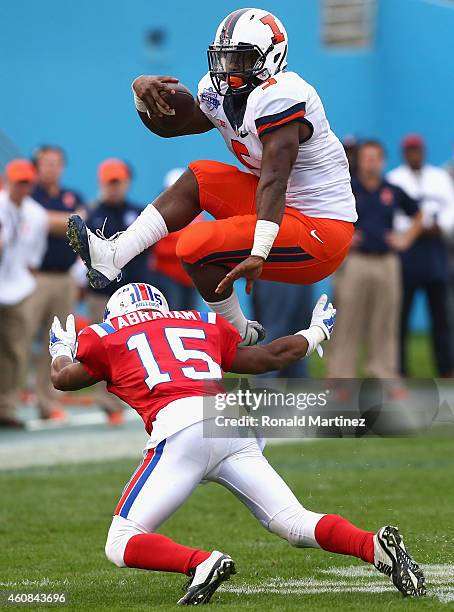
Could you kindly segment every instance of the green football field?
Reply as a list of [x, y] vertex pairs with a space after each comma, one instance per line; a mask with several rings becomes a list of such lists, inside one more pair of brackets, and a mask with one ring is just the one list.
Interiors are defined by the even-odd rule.
[[[419, 439], [378, 439], [313, 441], [270, 447], [267, 452], [268, 459], [286, 479], [306, 506], [316, 511], [339, 513], [362, 527], [373, 530], [387, 523], [398, 525], [412, 554], [427, 569], [428, 597], [417, 600], [404, 600], [387, 579], [356, 559], [307, 549], [294, 549], [259, 526], [240, 502], [229, 492], [214, 484], [199, 487], [195, 494], [160, 530], [176, 540], [194, 547], [224, 550], [235, 558], [238, 573], [215, 594], [210, 604], [214, 609], [275, 610], [407, 610], [448, 609], [454, 600], [454, 545], [453, 541], [454, 465], [451, 437]], [[116, 568], [104, 558], [104, 544], [112, 509], [136, 462], [123, 460], [111, 462], [0, 472], [1, 501], [0, 508], [0, 583], [4, 610], [6, 592], [66, 592], [69, 596], [68, 610], [173, 610], [186, 578], [182, 576]]]

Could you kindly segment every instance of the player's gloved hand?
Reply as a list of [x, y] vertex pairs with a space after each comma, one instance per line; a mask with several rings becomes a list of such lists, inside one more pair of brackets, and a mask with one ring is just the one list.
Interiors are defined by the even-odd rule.
[[221, 294], [233, 284], [235, 280], [241, 277], [246, 277], [246, 293], [250, 295], [252, 288], [253, 282], [261, 276], [264, 262], [264, 258], [257, 256], [253, 256], [251, 255], [239, 264], [228, 273], [226, 275], [218, 285], [215, 291], [216, 293]]
[[172, 87], [172, 83], [179, 83], [177, 78], [166, 76], [147, 76], [143, 75], [136, 78], [132, 84], [132, 88], [134, 95], [134, 99], [136, 107], [139, 112], [147, 112], [150, 117], [161, 117], [164, 115], [174, 115], [175, 112], [161, 95], [164, 91], [171, 94], [175, 92]]
[[50, 340], [49, 345], [49, 351], [53, 361], [58, 357], [63, 356], [67, 356], [74, 360], [77, 339], [74, 315], [70, 314], [67, 318], [66, 323], [66, 331], [63, 327], [57, 316], [55, 316], [51, 327], [49, 331], [49, 336]]
[[306, 356], [310, 355], [315, 349], [321, 358], [323, 356], [323, 349], [320, 344], [325, 340], [329, 340], [335, 323], [336, 311], [332, 303], [328, 303], [328, 298], [326, 294], [322, 294], [318, 300], [314, 308], [310, 325], [308, 330], [302, 330], [296, 333], [304, 336], [307, 340], [309, 345]]

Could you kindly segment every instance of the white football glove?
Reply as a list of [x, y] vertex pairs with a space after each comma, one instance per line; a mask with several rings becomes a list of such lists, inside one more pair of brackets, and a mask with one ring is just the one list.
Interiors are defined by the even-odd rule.
[[69, 314], [66, 321], [66, 331], [62, 326], [62, 325], [57, 316], [55, 316], [51, 327], [49, 331], [49, 336], [50, 340], [49, 345], [49, 352], [52, 358], [52, 363], [56, 358], [64, 355], [74, 359], [76, 347], [77, 337], [75, 327], [75, 320], [73, 314]]
[[326, 294], [322, 294], [318, 300], [314, 308], [309, 329], [299, 331], [297, 333], [303, 336], [307, 339], [309, 346], [306, 356], [310, 355], [315, 349], [321, 358], [323, 356], [323, 349], [320, 344], [325, 340], [329, 340], [331, 336], [335, 321], [336, 315], [336, 310], [331, 303], [328, 303], [328, 298]]

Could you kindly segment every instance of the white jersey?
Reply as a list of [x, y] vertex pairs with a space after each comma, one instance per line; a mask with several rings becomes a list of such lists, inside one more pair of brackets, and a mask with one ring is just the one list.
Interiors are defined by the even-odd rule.
[[[426, 164], [420, 171], [414, 171], [408, 165], [404, 164], [389, 172], [386, 177], [388, 181], [404, 190], [409, 196], [418, 201], [423, 218], [423, 226], [429, 228], [436, 222], [446, 237], [451, 238], [454, 227], [454, 189], [448, 173], [443, 169]], [[400, 213], [395, 216], [394, 225], [396, 230], [400, 232], [407, 231], [412, 221]]]
[[260, 176], [263, 146], [260, 137], [291, 121], [301, 121], [310, 127], [312, 134], [309, 139], [299, 145], [298, 155], [291, 171], [287, 187], [286, 204], [309, 216], [336, 219], [353, 222], [357, 220], [355, 201], [351, 187], [348, 163], [342, 144], [331, 130], [321, 101], [315, 89], [294, 72], [281, 72], [254, 89], [249, 95], [245, 106], [239, 108], [236, 95], [221, 97], [215, 90], [209, 72], [200, 81], [198, 89], [198, 100], [202, 111], [222, 134], [228, 147], [245, 167], [256, 176]]
[[33, 292], [36, 282], [30, 270], [38, 268], [47, 249], [48, 217], [46, 211], [42, 206], [30, 197], [25, 197], [19, 207], [9, 199], [8, 191], [0, 191], [0, 305], [13, 305], [19, 303]]

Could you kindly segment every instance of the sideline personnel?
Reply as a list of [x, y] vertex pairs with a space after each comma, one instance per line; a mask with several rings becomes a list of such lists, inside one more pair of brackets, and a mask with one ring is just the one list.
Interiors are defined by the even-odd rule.
[[[356, 374], [356, 362], [361, 339], [367, 339], [367, 358], [365, 368], [368, 376], [383, 378], [394, 378], [398, 376], [398, 348], [401, 295], [401, 267], [396, 251], [406, 251], [421, 232], [421, 214], [416, 203], [400, 188], [389, 184], [383, 177], [385, 159], [383, 147], [379, 142], [371, 140], [363, 143], [358, 150], [358, 175], [352, 182], [359, 218], [355, 225], [353, 247], [345, 263], [336, 274], [334, 281], [337, 302], [339, 306], [338, 321], [328, 355], [328, 377], [333, 378], [353, 378]], [[405, 234], [398, 235], [392, 232], [394, 215], [398, 209], [414, 219]]]
[[60, 317], [65, 317], [74, 310], [77, 292], [75, 283], [69, 271], [75, 261], [76, 257], [65, 240], [66, 223], [69, 217], [74, 212], [83, 213], [83, 204], [80, 196], [74, 191], [61, 186], [60, 180], [65, 167], [65, 155], [60, 147], [53, 145], [44, 145], [39, 148], [35, 155], [34, 159], [38, 174], [38, 181], [32, 195], [47, 212], [49, 229], [48, 246], [42, 263], [36, 275], [37, 287], [32, 299], [33, 322], [32, 334], [35, 335], [39, 331], [42, 349], [38, 359], [36, 384], [37, 406], [41, 418], [61, 420], [66, 416], [58, 401], [58, 397], [50, 382], [49, 369], [50, 361], [43, 335], [50, 325], [55, 311]]
[[36, 281], [31, 271], [39, 266], [45, 251], [47, 242], [47, 215], [40, 205], [30, 197], [36, 177], [35, 167], [27, 160], [17, 159], [8, 164], [5, 171], [6, 189], [0, 192], [0, 427], [22, 427], [23, 423], [16, 418], [16, 408], [30, 341], [29, 327], [34, 314], [31, 308], [31, 298], [36, 286]]

